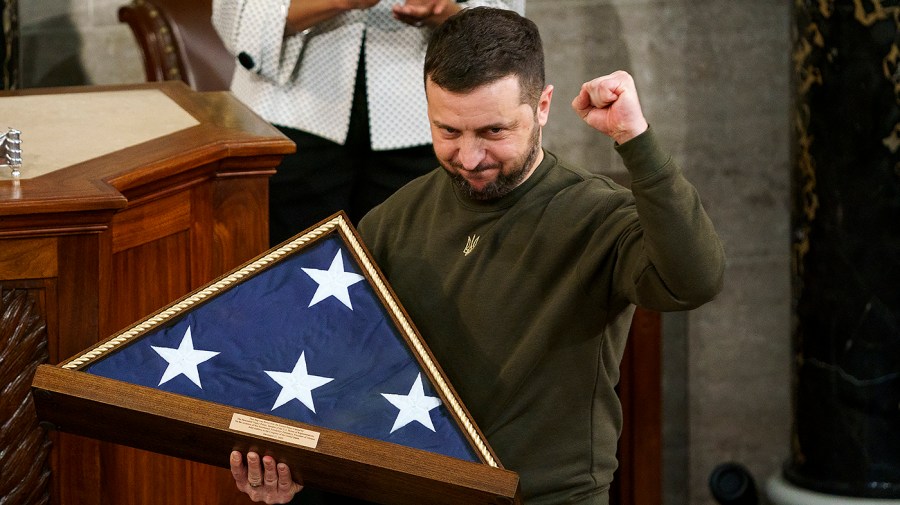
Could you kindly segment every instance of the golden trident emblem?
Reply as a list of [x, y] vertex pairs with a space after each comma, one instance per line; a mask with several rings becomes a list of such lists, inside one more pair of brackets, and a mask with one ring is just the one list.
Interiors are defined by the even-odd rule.
[[466, 246], [463, 251], [464, 256], [468, 256], [472, 252], [476, 246], [480, 237], [473, 235], [468, 237]]

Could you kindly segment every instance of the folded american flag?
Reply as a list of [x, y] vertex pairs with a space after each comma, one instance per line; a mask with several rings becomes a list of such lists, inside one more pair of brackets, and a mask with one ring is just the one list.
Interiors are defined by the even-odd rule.
[[83, 369], [88, 373], [214, 402], [476, 462], [480, 460], [404, 339], [397, 324], [341, 234], [331, 233], [284, 257], [173, 316], [127, 344], [119, 347]]

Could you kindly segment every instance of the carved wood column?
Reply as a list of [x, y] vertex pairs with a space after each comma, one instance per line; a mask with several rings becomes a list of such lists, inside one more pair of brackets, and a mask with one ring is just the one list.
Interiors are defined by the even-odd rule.
[[50, 492], [49, 483], [50, 473], [49, 458], [51, 445], [46, 432], [38, 425], [31, 394], [31, 384], [36, 367], [48, 360], [47, 347], [46, 323], [36, 309], [36, 304], [26, 289], [13, 289], [7, 290], [0, 286], [0, 419], [3, 423], [0, 432], [0, 505], [41, 505], [49, 502]]

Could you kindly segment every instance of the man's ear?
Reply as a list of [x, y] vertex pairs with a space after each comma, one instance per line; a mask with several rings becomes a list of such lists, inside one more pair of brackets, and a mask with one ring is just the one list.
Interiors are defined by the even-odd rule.
[[542, 92], [540, 96], [536, 115], [538, 124], [542, 127], [545, 126], [549, 118], [550, 106], [554, 89], [552, 85], [547, 85]]

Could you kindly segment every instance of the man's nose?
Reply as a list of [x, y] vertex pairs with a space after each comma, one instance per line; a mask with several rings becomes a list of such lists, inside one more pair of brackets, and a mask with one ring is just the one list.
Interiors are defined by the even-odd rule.
[[465, 170], [474, 170], [481, 164], [485, 156], [485, 151], [480, 139], [474, 138], [462, 139], [461, 141], [458, 154], [459, 162]]

